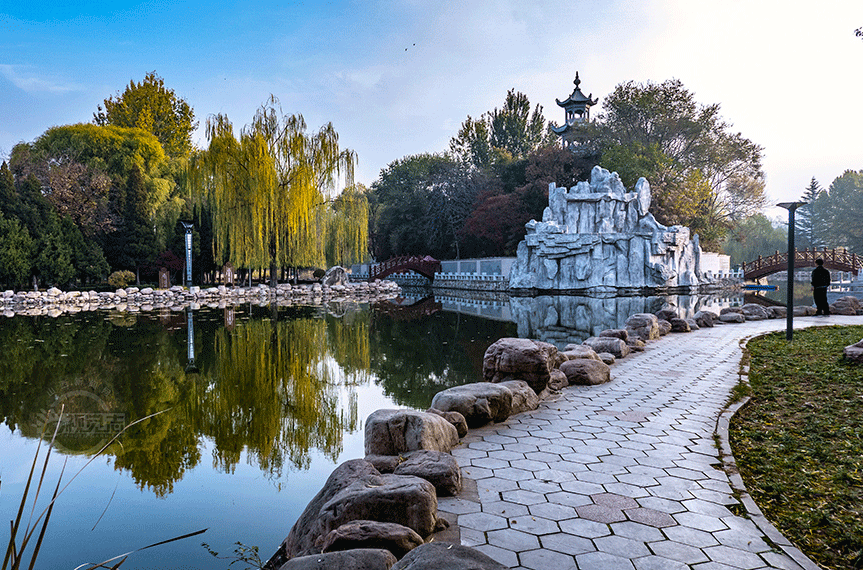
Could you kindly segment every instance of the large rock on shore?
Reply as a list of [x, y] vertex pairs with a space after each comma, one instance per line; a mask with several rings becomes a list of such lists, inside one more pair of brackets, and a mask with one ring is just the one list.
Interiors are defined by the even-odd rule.
[[467, 423], [465, 417], [460, 413], [453, 411], [444, 412], [433, 408], [428, 408], [426, 411], [442, 417], [452, 424], [456, 428], [459, 438], [463, 437], [467, 435], [468, 429]]
[[558, 350], [555, 346], [549, 343], [534, 340], [517, 338], [503, 338], [492, 344], [485, 352], [483, 363], [483, 378], [489, 382], [499, 382], [512, 379], [525, 380], [538, 395], [547, 385], [551, 371], [556, 367]]
[[625, 327], [629, 335], [637, 337], [644, 341], [655, 340], [660, 337], [658, 323], [658, 319], [655, 315], [648, 313], [638, 313], [629, 317], [625, 323]]
[[701, 310], [701, 311], [696, 312], [693, 318], [699, 327], [704, 328], [710, 328], [714, 327], [715, 320], [718, 320], [719, 315], [716, 314], [710, 311]]
[[762, 306], [756, 303], [749, 303], [742, 306], [741, 310], [747, 322], [750, 321], [767, 320], [770, 316], [766, 309]]
[[502, 386], [510, 390], [513, 395], [512, 404], [510, 414], [511, 415], [534, 410], [538, 407], [540, 398], [526, 382], [522, 380], [509, 380], [498, 383]]
[[832, 304], [830, 306], [831, 313], [842, 315], [856, 315], [861, 314], [861, 309], [862, 309], [860, 300], [852, 296], [845, 296], [838, 299]]
[[617, 358], [625, 358], [630, 352], [630, 348], [623, 339], [612, 337], [589, 337], [582, 343], [591, 348], [597, 353], [603, 352], [612, 354]]
[[397, 455], [401, 453], [422, 450], [448, 451], [458, 443], [459, 436], [455, 427], [443, 417], [421, 411], [398, 409], [386, 409], [373, 412], [366, 420], [365, 433], [365, 455]]
[[310, 555], [294, 558], [281, 565], [278, 570], [390, 570], [397, 561], [396, 557], [386, 549], [354, 549], [349, 550]]
[[564, 362], [560, 367], [561, 372], [565, 374], [570, 385], [596, 385], [608, 382], [610, 381], [610, 367], [603, 362], [589, 359], [576, 359]]
[[581, 359], [583, 358], [595, 360], [600, 360], [597, 352], [589, 346], [585, 345], [570, 344], [565, 347], [563, 352], [559, 353], [564, 357], [564, 361], [568, 360]]
[[331, 474], [321, 489], [309, 503], [294, 525], [279, 549], [286, 559], [309, 554], [319, 553], [322, 544], [315, 543], [325, 535], [320, 515], [323, 508], [330, 500], [343, 490], [356, 481], [367, 481], [374, 477], [380, 477], [380, 473], [376, 470], [372, 464], [362, 459], [356, 459], [347, 461], [339, 465]]
[[863, 339], [857, 343], [853, 344], [846, 347], [843, 352], [844, 357], [849, 360], [856, 363], [863, 363]]
[[438, 496], [455, 496], [461, 491], [462, 485], [461, 471], [455, 457], [448, 453], [424, 450], [412, 453], [406, 460], [398, 464], [392, 472], [397, 475], [412, 475], [429, 481], [435, 488]]
[[431, 407], [444, 412], [454, 411], [458, 412], [464, 416], [469, 427], [479, 427], [492, 421], [499, 422], [506, 420], [511, 413], [513, 398], [512, 391], [502, 385], [485, 382], [480, 382], [449, 388], [437, 393], [432, 400]]
[[430, 542], [414, 549], [392, 567], [392, 570], [506, 570], [506, 567], [481, 552], [470, 547], [442, 542]]
[[357, 520], [345, 524], [330, 532], [325, 538], [323, 545], [323, 552], [342, 551], [357, 549], [375, 549], [384, 548], [397, 558], [401, 558], [410, 551], [424, 543], [423, 538], [410, 528], [394, 523], [361, 520]]

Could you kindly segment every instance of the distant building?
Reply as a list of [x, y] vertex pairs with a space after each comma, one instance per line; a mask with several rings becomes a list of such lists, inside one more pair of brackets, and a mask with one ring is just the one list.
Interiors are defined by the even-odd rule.
[[579, 88], [581, 81], [577, 71], [574, 82], [575, 88], [571, 95], [563, 101], [556, 99], [556, 103], [565, 110], [565, 121], [563, 125], [552, 124], [551, 129], [560, 136], [563, 148], [573, 150], [585, 140], [585, 132], [583, 126], [590, 122], [590, 107], [598, 103], [598, 99], [592, 99], [592, 93], [586, 97]]

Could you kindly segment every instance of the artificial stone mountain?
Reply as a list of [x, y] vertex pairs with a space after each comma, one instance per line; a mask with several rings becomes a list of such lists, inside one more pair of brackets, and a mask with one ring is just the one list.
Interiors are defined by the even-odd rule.
[[689, 228], [682, 226], [667, 227], [657, 222], [652, 214], [648, 212], [651, 200], [650, 186], [644, 178], [639, 179], [633, 192], [628, 193], [617, 175], [595, 165], [591, 173], [590, 182], [581, 182], [569, 189], [549, 184], [549, 206], [544, 210], [542, 223], [532, 220], [526, 224], [526, 238], [518, 245], [517, 258], [510, 275], [510, 290], [613, 292], [664, 289], [672, 291], [689, 291], [699, 286], [701, 249], [696, 235], [691, 240]]

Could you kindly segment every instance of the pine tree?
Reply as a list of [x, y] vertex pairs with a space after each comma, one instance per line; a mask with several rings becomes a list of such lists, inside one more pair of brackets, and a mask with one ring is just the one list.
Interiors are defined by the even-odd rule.
[[810, 184], [806, 189], [800, 200], [806, 204], [796, 209], [795, 226], [796, 235], [795, 237], [798, 248], [806, 248], [823, 246], [823, 241], [819, 239], [819, 233], [816, 221], [819, 217], [818, 207], [816, 203], [817, 198], [823, 191], [815, 177], [812, 177]]

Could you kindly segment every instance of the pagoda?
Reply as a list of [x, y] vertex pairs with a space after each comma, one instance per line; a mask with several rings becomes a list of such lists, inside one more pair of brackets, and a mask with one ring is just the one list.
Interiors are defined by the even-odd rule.
[[574, 82], [575, 88], [570, 96], [563, 101], [556, 99], [556, 103], [565, 110], [565, 123], [561, 126], [551, 124], [551, 129], [560, 136], [563, 148], [572, 149], [583, 140], [583, 130], [578, 128], [589, 122], [590, 107], [598, 103], [598, 99], [592, 99], [592, 93], [586, 97], [580, 89], [581, 80], [577, 71]]

